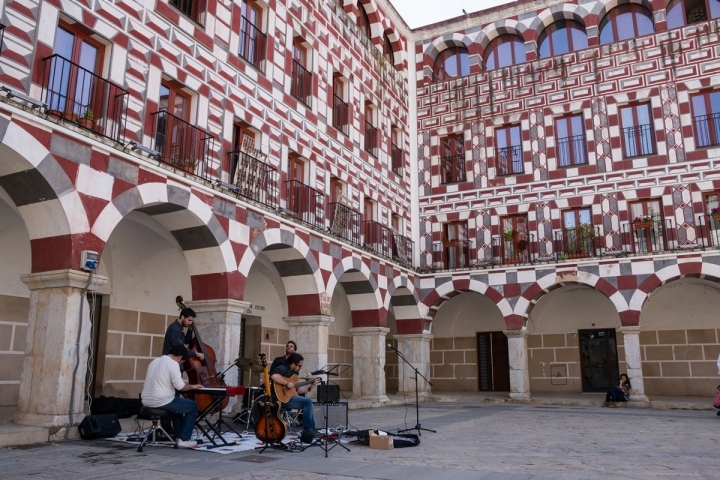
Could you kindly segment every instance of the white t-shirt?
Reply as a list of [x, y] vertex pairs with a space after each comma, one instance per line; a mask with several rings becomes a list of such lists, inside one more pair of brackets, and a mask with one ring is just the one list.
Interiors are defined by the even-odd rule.
[[178, 362], [166, 355], [153, 360], [149, 365], [141, 396], [142, 404], [148, 407], [154, 408], [163, 406], [171, 402], [175, 397], [175, 391], [180, 390], [186, 385], [182, 378]]

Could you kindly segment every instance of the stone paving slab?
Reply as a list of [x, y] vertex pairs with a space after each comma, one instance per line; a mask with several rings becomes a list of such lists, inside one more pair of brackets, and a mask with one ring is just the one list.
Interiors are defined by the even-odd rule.
[[[189, 450], [146, 447], [142, 454], [130, 446], [102, 440], [57, 442], [36, 448], [22, 449], [0, 448], [0, 464], [6, 478], [101, 479], [231, 479], [252, 480], [358, 479], [403, 480], [526, 479], [663, 478], [715, 479], [719, 477], [720, 463], [717, 453], [717, 430], [720, 420], [713, 412], [640, 409], [610, 409], [583, 406], [479, 405], [472, 403], [426, 403], [420, 405], [420, 425], [438, 432], [422, 432], [420, 446], [390, 450], [373, 450], [361, 444], [349, 444], [350, 453], [337, 446], [326, 455], [322, 449], [313, 447], [299, 453], [268, 451], [260, 454], [256, 451], [219, 455]], [[415, 408], [399, 406], [349, 411], [350, 424], [360, 429], [375, 428], [393, 429], [411, 427], [416, 423]]]

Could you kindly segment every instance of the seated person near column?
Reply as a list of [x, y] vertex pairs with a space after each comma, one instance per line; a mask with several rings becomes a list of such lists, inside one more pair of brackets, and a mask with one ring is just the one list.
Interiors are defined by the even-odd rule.
[[272, 363], [269, 371], [272, 372], [281, 364], [285, 363], [290, 355], [297, 352], [297, 345], [293, 340], [289, 340], [286, 345], [285, 350], [285, 356], [280, 356], [275, 358]]
[[606, 395], [606, 400], [603, 406], [616, 406], [615, 402], [625, 402], [629, 400], [630, 389], [632, 388], [628, 377], [625, 373], [621, 373], [618, 387], [614, 387], [609, 390]]
[[[286, 386], [291, 389], [295, 388], [294, 384], [289, 379], [294, 375], [298, 375], [303, 364], [303, 358], [299, 353], [294, 353], [288, 356], [286, 363], [282, 363], [270, 372], [272, 382], [282, 386]], [[320, 436], [315, 430], [315, 424], [313, 414], [313, 404], [311, 399], [303, 396], [295, 395], [286, 403], [284, 403], [284, 407], [288, 409], [302, 409], [303, 430], [301, 438], [316, 437]], [[311, 384], [300, 387], [297, 391], [298, 394], [306, 393], [312, 390], [315, 384]]]
[[[717, 394], [713, 402], [713, 406], [717, 409], [720, 409], [720, 385], [718, 385], [717, 388], [718, 393]], [[718, 410], [717, 415], [720, 416], [720, 411], [719, 412]]]
[[160, 409], [171, 413], [173, 418], [174, 435], [179, 446], [190, 447], [197, 445], [197, 441], [190, 441], [198, 411], [198, 404], [191, 400], [175, 396], [176, 390], [183, 391], [194, 389], [203, 388], [201, 384], [184, 384], [178, 364], [187, 359], [187, 349], [182, 345], [171, 346], [169, 353], [153, 360], [149, 365], [141, 396], [142, 404], [147, 407]]
[[[192, 340], [192, 326], [196, 317], [195, 311], [189, 308], [184, 308], [180, 313], [179, 319], [169, 325], [166, 331], [163, 346], [162, 354], [167, 355], [170, 351], [171, 347], [178, 345], [187, 346]], [[193, 350], [187, 350], [188, 357], [196, 357], [201, 361], [205, 358], [201, 352], [197, 352]], [[183, 330], [187, 328], [187, 332]], [[182, 369], [182, 363], [180, 367]]]

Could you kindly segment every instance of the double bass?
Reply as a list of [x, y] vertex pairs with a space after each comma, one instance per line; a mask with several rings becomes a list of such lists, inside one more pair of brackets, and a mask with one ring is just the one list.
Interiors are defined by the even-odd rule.
[[258, 400], [258, 404], [260, 409], [260, 413], [255, 424], [255, 433], [257, 438], [267, 444], [280, 443], [285, 436], [287, 431], [287, 424], [279, 417], [280, 402], [273, 401], [270, 389], [270, 381], [268, 371], [268, 367], [265, 353], [260, 352], [258, 360], [264, 369], [264, 379], [266, 394], [263, 398]]
[[[193, 384], [201, 384], [205, 387], [225, 387], [227, 386], [222, 378], [217, 378], [217, 372], [215, 368], [216, 356], [214, 349], [210, 346], [203, 343], [195, 324], [192, 324], [193, 338], [188, 345], [189, 350], [201, 351], [205, 359], [201, 360], [196, 357], [189, 357], [183, 364], [186, 374], [187, 372], [189, 382]], [[188, 398], [195, 401], [198, 405], [199, 410], [202, 411], [211, 404], [213, 400], [213, 396], [208, 394], [188, 394]], [[186, 308], [182, 296], [176, 296], [176, 303], [181, 310]], [[223, 409], [227, 407], [230, 398], [225, 398], [219, 407]]]

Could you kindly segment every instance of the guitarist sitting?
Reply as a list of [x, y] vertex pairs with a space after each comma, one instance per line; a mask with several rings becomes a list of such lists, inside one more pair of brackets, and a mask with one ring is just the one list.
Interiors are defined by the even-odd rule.
[[[302, 409], [303, 433], [302, 431], [301, 440], [306, 443], [310, 443], [312, 438], [319, 438], [323, 435], [315, 430], [315, 424], [313, 414], [313, 404], [310, 398], [299, 396], [298, 393], [305, 393], [311, 391], [315, 384], [314, 382], [300, 386], [296, 390], [296, 385], [298, 382], [298, 375], [303, 364], [303, 357], [297, 353], [292, 353], [288, 358], [286, 363], [278, 365], [271, 373], [271, 379], [274, 384], [274, 391], [286, 409]], [[290, 394], [290, 399], [284, 402], [279, 397], [286, 398]]]

